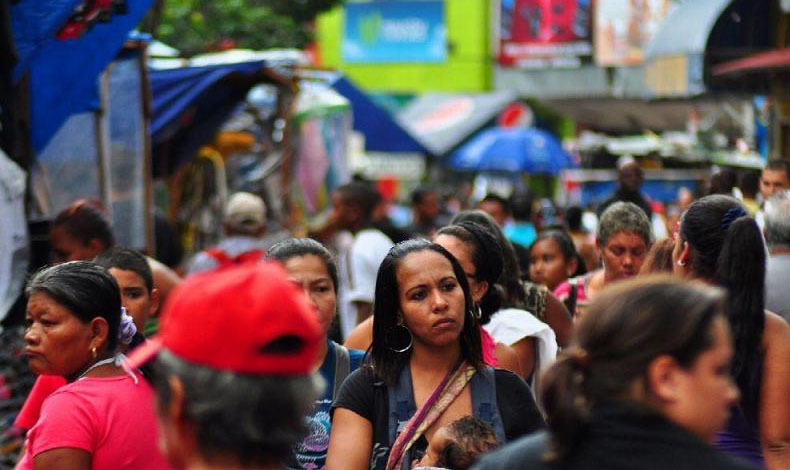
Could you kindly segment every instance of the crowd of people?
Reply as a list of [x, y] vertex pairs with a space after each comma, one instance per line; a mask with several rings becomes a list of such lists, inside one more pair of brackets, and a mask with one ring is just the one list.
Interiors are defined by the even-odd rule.
[[26, 288], [25, 354], [37, 379], [14, 423], [27, 436], [17, 469], [291, 469], [295, 470], [512, 469], [790, 469], [790, 299], [785, 279], [790, 272], [790, 163], [771, 160], [759, 180], [760, 195], [754, 205], [731, 186], [696, 199], [684, 190], [663, 219], [640, 191], [642, 171], [632, 160], [620, 164], [618, 189], [596, 213], [572, 206], [546, 217], [529, 193], [517, 192], [509, 198], [492, 194], [453, 214], [443, 209], [436, 189], [420, 188], [412, 196], [413, 223], [397, 228], [386, 217], [386, 204], [371, 183], [357, 180], [334, 189], [330, 218], [310, 234], [264, 243], [267, 215], [261, 198], [242, 192], [230, 197], [224, 215], [225, 240], [190, 259], [182, 274], [136, 251], [116, 246], [109, 221], [99, 205], [79, 200], [56, 217], [50, 234], [54, 263], [33, 274]]

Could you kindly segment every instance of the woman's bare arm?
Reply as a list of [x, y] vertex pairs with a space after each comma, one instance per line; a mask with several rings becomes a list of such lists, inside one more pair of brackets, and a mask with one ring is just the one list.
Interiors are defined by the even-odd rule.
[[[567, 346], [570, 340], [572, 329], [572, 317], [565, 306], [553, 293], [549, 292], [546, 298], [546, 307], [545, 322], [551, 327], [555, 334], [558, 346], [562, 348]], [[522, 362], [522, 367], [525, 365]]]
[[336, 408], [333, 414], [326, 466], [326, 470], [369, 470], [373, 441], [373, 431], [371, 422], [352, 411], [344, 408]]
[[57, 448], [40, 453], [33, 458], [33, 464], [34, 470], [50, 470], [54, 469], [61, 470], [91, 470], [91, 454], [84, 450], [72, 448]]
[[372, 342], [373, 330], [373, 317], [371, 316], [356, 326], [349, 335], [344, 344], [345, 347], [349, 349], [354, 349], [366, 351], [370, 346]]
[[502, 343], [497, 342], [495, 346], [495, 354], [498, 364], [497, 368], [508, 370], [522, 377], [523, 377], [522, 368], [520, 364], [518, 356], [512, 348]]
[[760, 433], [763, 455], [767, 470], [790, 469], [790, 327], [781, 317], [767, 311], [762, 343], [764, 351], [759, 417], [760, 423]]

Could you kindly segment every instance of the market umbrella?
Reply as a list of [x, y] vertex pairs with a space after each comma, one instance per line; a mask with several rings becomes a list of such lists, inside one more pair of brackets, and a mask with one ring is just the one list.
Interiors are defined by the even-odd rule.
[[571, 156], [563, 150], [559, 141], [550, 133], [534, 128], [503, 128], [497, 127], [484, 130], [470, 140], [451, 155], [448, 163], [450, 167], [459, 170], [515, 172], [540, 173], [557, 174], [560, 170], [575, 166]]

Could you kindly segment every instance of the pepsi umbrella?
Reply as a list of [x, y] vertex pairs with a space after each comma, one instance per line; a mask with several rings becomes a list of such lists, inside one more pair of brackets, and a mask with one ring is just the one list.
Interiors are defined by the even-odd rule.
[[540, 173], [557, 174], [560, 170], [576, 166], [569, 154], [563, 150], [559, 141], [548, 132], [533, 128], [496, 128], [485, 129], [451, 154], [448, 164], [451, 168], [460, 170]]

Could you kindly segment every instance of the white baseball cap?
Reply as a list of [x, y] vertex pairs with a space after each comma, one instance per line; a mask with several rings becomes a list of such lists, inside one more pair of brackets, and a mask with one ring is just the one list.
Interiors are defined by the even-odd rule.
[[224, 216], [224, 221], [233, 228], [245, 230], [255, 230], [259, 229], [264, 225], [266, 216], [266, 208], [262, 199], [258, 196], [248, 192], [237, 192], [230, 197], [225, 207]]

